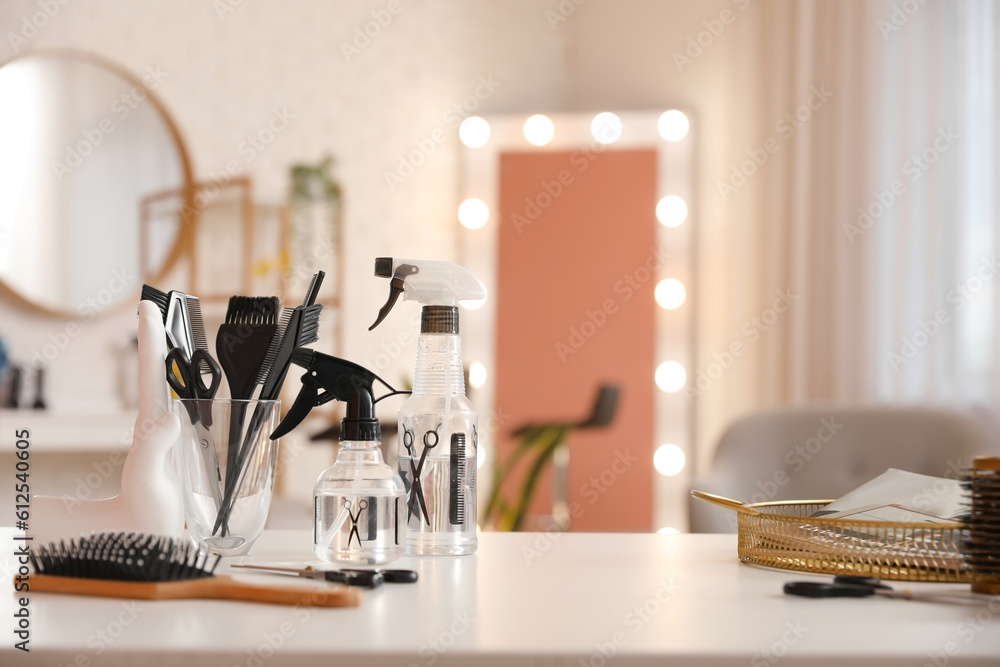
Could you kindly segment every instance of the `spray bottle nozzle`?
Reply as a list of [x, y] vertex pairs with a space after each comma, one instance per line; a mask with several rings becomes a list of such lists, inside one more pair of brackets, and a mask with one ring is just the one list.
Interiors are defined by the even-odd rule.
[[358, 364], [305, 348], [297, 348], [292, 357], [292, 363], [306, 368], [306, 373], [301, 377], [302, 387], [288, 413], [270, 437], [274, 439], [280, 438], [298, 426], [313, 408], [333, 400], [348, 402], [348, 408], [342, 431], [344, 440], [379, 440], [379, 426], [374, 414], [374, 404], [391, 393], [375, 399], [373, 386], [376, 380], [389, 389], [392, 394], [399, 393], [378, 376]]
[[390, 278], [390, 292], [387, 300], [380, 310], [376, 321], [368, 330], [373, 329], [384, 320], [402, 293], [404, 300], [413, 300], [425, 305], [448, 306], [457, 306], [460, 301], [485, 299], [486, 295], [486, 288], [473, 274], [463, 267], [452, 263], [437, 261], [396, 259], [383, 257], [375, 259], [375, 273], [377, 277]]

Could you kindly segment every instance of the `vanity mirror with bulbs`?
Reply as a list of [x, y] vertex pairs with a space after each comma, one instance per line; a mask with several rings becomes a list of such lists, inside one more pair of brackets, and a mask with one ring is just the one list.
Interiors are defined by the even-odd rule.
[[[573, 531], [684, 529], [688, 471], [685, 453], [692, 451], [694, 396], [689, 390], [695, 342], [693, 337], [694, 221], [694, 137], [689, 114], [679, 110], [651, 112], [558, 113], [471, 117], [460, 127], [464, 164], [459, 217], [463, 263], [485, 282], [491, 295], [481, 312], [462, 321], [476, 402], [492, 427], [486, 451], [504, 456], [516, 445], [513, 431], [528, 423], [572, 422], [586, 414], [600, 385], [613, 384], [621, 390], [616, 419], [604, 430], [572, 433], [538, 485], [523, 530], [548, 529], [561, 502]], [[497, 459], [484, 463], [489, 471]]]

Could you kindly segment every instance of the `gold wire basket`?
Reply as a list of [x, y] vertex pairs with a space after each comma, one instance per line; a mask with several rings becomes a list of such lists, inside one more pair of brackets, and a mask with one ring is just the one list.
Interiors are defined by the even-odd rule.
[[809, 516], [834, 501], [830, 500], [777, 501], [750, 504], [700, 491], [691, 491], [694, 497], [736, 511], [738, 522], [738, 554], [741, 561], [776, 568], [834, 575], [847, 574], [877, 577], [890, 580], [933, 582], [970, 582], [971, 574], [960, 550], [965, 525], [955, 522], [929, 524], [820, 518]]

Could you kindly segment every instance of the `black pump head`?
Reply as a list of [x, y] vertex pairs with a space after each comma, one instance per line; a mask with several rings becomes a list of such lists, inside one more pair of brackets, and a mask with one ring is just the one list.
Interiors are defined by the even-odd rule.
[[375, 403], [385, 396], [376, 399], [374, 395], [374, 383], [378, 381], [393, 393], [399, 393], [374, 373], [355, 363], [306, 348], [297, 348], [292, 356], [291, 362], [306, 369], [306, 373], [301, 377], [302, 389], [285, 417], [270, 437], [275, 440], [288, 433], [304, 420], [312, 408], [334, 400], [347, 402], [347, 413], [342, 422], [341, 439], [349, 441], [368, 441], [380, 439], [380, 428], [374, 409]]

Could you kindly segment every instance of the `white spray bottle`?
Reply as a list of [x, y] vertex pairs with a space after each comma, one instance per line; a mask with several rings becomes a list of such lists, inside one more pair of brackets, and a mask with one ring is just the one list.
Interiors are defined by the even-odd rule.
[[398, 468], [407, 490], [407, 552], [416, 555], [458, 555], [475, 553], [478, 544], [476, 532], [476, 469], [478, 437], [478, 413], [466, 396], [459, 330], [458, 302], [468, 300], [483, 300], [486, 296], [486, 288], [471, 272], [455, 264], [437, 261], [376, 258], [374, 275], [390, 279], [390, 295], [370, 329], [374, 329], [387, 315], [399, 297], [423, 304], [412, 395], [399, 410], [399, 443]]

